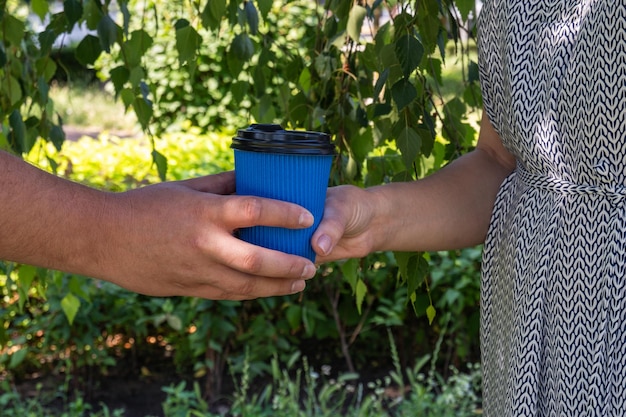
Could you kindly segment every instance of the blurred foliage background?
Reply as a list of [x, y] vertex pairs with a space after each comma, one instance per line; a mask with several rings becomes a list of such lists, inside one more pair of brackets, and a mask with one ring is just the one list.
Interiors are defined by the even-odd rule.
[[[329, 132], [341, 152], [333, 166], [330, 185], [350, 183], [360, 187], [422, 178], [475, 146], [481, 102], [475, 46], [475, 23], [479, 5], [472, 0], [362, 1], [181, 0], [171, 1], [33, 0], [3, 2], [0, 19], [4, 36], [0, 45], [0, 146], [58, 175], [107, 190], [120, 191], [158, 181], [187, 178], [232, 169], [231, 134], [253, 122], [280, 123], [285, 127]], [[149, 298], [89, 278], [0, 261], [0, 377], [8, 394], [22, 383], [47, 375], [60, 379], [65, 402], [79, 391], [89, 399], [104, 378], [113, 375], [143, 379], [163, 372], [180, 380], [199, 383], [199, 394], [170, 387], [167, 397], [189, 398], [182, 406], [164, 402], [164, 410], [201, 410], [201, 400], [208, 400], [207, 411], [235, 389], [236, 381], [286, 379], [275, 367], [291, 369], [305, 357], [312, 368], [330, 367], [332, 375], [358, 375], [359, 381], [374, 380], [395, 371], [397, 378], [380, 383], [400, 389], [399, 398], [410, 397], [399, 384], [418, 392], [422, 386], [397, 375], [416, 376], [427, 361], [432, 371], [424, 392], [440, 395], [459, 371], [473, 373], [479, 360], [479, 291], [481, 247], [458, 251], [431, 253], [376, 253], [362, 259], [323, 265], [303, 295], [241, 302], [220, 302], [188, 298]], [[392, 408], [390, 396], [380, 396], [380, 408]], [[455, 401], [473, 389], [468, 384]]]

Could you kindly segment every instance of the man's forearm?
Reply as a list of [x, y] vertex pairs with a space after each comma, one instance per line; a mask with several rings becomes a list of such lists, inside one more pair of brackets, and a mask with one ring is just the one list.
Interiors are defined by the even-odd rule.
[[105, 193], [55, 176], [39, 169], [5, 152], [0, 151], [0, 259], [9, 260], [62, 270], [70, 270], [81, 273], [86, 273], [86, 258], [98, 257], [94, 252], [94, 231], [98, 229], [97, 224], [104, 203]]

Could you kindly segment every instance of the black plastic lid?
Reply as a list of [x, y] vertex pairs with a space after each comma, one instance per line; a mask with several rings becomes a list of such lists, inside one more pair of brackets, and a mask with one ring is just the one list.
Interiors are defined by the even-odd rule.
[[272, 124], [252, 124], [249, 128], [238, 130], [237, 136], [232, 139], [231, 148], [235, 149], [255, 152], [268, 153], [296, 154], [313, 155], [335, 155], [335, 147], [331, 142], [329, 134], [318, 132], [304, 131], [284, 130], [280, 125]]

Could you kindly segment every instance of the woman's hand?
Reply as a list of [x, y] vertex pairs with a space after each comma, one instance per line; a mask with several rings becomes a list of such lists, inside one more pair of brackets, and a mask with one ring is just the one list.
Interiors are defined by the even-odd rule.
[[365, 256], [375, 249], [375, 242], [372, 233], [372, 224], [375, 214], [374, 204], [376, 199], [375, 195], [367, 190], [348, 185], [328, 188], [323, 219], [312, 237], [312, 245], [317, 254], [316, 262], [320, 263], [349, 258], [361, 257]]

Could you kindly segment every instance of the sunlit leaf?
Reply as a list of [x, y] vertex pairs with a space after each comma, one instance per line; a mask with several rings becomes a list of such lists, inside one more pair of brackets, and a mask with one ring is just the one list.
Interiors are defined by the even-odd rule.
[[43, 21], [49, 9], [48, 1], [46, 0], [31, 0], [31, 7], [34, 13]]
[[463, 21], [467, 21], [468, 18], [470, 13], [474, 10], [476, 0], [455, 0], [455, 4], [460, 13], [461, 17]]
[[0, 23], [2, 27], [3, 40], [12, 44], [15, 46], [19, 46], [24, 35], [25, 27], [25, 23], [14, 16], [10, 14], [5, 12]]
[[80, 307], [80, 299], [71, 293], [68, 293], [61, 301], [61, 307], [70, 325], [72, 325], [78, 311]]
[[177, 331], [181, 331], [183, 326], [182, 325], [182, 321], [180, 317], [176, 315], [171, 314], [167, 314], [166, 319], [169, 326], [173, 329]]
[[153, 43], [153, 39], [147, 32], [142, 29], [136, 30], [131, 33], [128, 41], [123, 44], [127, 64], [132, 67], [140, 65], [142, 58], [152, 45]]
[[36, 276], [37, 268], [33, 266], [27, 265], [20, 265], [18, 273], [19, 279], [18, 284], [19, 282], [18, 288], [20, 296], [18, 302], [19, 310], [22, 311], [30, 289], [33, 281]]
[[368, 290], [366, 285], [365, 284], [362, 280], [358, 280], [356, 287], [355, 295], [356, 297], [356, 303], [357, 309], [359, 314], [362, 314], [362, 305], [366, 295], [367, 295]]
[[123, 88], [119, 94], [124, 104], [126, 109], [128, 109], [133, 103], [135, 99], [135, 95], [132, 89], [130, 88]]
[[367, 14], [367, 10], [365, 7], [358, 5], [354, 5], [350, 11], [347, 24], [347, 32], [351, 39], [355, 42], [359, 43], [363, 22]]
[[433, 305], [429, 305], [426, 309], [426, 314], [430, 325], [432, 325], [434, 319], [436, 315], [436, 310], [434, 306]]
[[25, 346], [21, 347], [21, 348], [10, 355], [10, 360], [8, 366], [9, 369], [14, 369], [20, 365], [24, 360], [28, 352], [28, 348]]
[[352, 289], [353, 293], [356, 293], [356, 289], [358, 278], [358, 269], [359, 259], [350, 259], [346, 261], [341, 265], [342, 277], [349, 283]]

